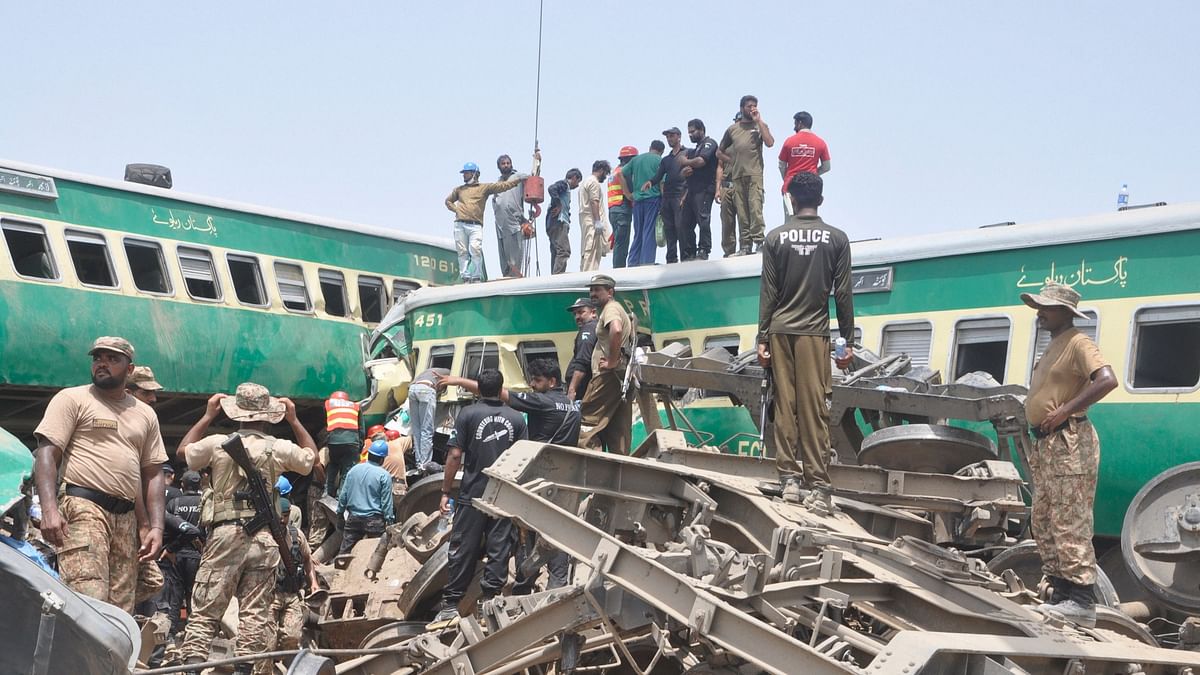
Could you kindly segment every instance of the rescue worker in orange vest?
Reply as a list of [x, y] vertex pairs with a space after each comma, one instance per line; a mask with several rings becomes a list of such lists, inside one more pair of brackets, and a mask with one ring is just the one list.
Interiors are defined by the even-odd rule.
[[326, 473], [325, 491], [328, 495], [336, 497], [340, 486], [350, 468], [357, 462], [361, 443], [359, 416], [360, 408], [357, 402], [351, 400], [345, 391], [334, 391], [324, 404], [326, 415], [326, 428], [328, 435], [329, 464]]
[[639, 154], [634, 146], [625, 146], [620, 149], [618, 156], [619, 164], [613, 172], [607, 186], [607, 201], [609, 212], [609, 222], [614, 232], [613, 253], [613, 268], [625, 268], [628, 254], [633, 204], [631, 196], [621, 188], [621, 169]]

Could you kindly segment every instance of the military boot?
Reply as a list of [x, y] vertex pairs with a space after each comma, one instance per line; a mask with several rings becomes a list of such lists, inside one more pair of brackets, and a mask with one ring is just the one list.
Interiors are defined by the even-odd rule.
[[835, 511], [835, 507], [832, 502], [832, 497], [829, 491], [823, 488], [814, 488], [809, 493], [803, 504], [806, 509], [822, 515], [830, 515]]
[[1045, 602], [1038, 605], [1037, 610], [1043, 612], [1053, 605], [1067, 600], [1069, 596], [1070, 582], [1060, 577], [1050, 576], [1047, 579], [1050, 591], [1048, 599]]
[[1091, 628], [1095, 627], [1096, 621], [1096, 615], [1094, 603], [1094, 584], [1082, 585], [1067, 581], [1069, 588], [1068, 598], [1061, 602], [1048, 606], [1044, 613], [1052, 617], [1074, 623], [1081, 626]]

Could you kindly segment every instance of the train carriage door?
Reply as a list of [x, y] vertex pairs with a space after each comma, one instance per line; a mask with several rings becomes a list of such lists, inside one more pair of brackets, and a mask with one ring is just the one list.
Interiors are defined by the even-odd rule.
[[999, 383], [1005, 383], [1008, 350], [1011, 325], [1009, 319], [1005, 317], [961, 319], [955, 326], [952, 372], [954, 381], [969, 373], [979, 371], [986, 372]]
[[903, 352], [909, 356], [913, 367], [929, 366], [933, 330], [931, 323], [927, 322], [904, 323], [890, 324], [884, 327], [881, 346], [881, 357], [886, 357]]

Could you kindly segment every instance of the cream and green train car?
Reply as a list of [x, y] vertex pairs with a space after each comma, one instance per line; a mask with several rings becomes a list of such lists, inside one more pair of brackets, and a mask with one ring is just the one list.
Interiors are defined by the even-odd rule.
[[177, 437], [195, 420], [207, 394], [231, 391], [240, 381], [257, 380], [276, 394], [295, 398], [315, 424], [320, 401], [337, 388], [363, 398], [370, 391], [361, 371], [363, 339], [401, 297], [424, 285], [457, 283], [456, 255], [450, 241], [180, 193], [167, 189], [0, 161], [0, 425], [22, 436], [31, 432], [49, 397], [59, 388], [88, 381], [87, 347], [95, 336], [109, 334], [126, 336], [137, 348], [137, 361], [152, 366], [165, 391], [158, 409], [166, 436]]
[[[857, 341], [880, 354], [908, 353], [915, 363], [940, 370], [948, 381], [972, 371], [986, 371], [1001, 383], [1026, 384], [1049, 335], [1037, 330], [1034, 312], [1021, 303], [1018, 296], [1051, 278], [1076, 288], [1083, 296], [1081, 307], [1091, 318], [1078, 325], [1094, 337], [1123, 384], [1090, 413], [1102, 439], [1103, 453], [1096, 517], [1098, 535], [1116, 536], [1129, 500], [1147, 480], [1170, 466], [1200, 459], [1200, 446], [1189, 423], [1200, 413], [1200, 287], [1193, 272], [1200, 264], [1200, 204], [1145, 208], [1081, 218], [1007, 225], [920, 236], [853, 243]], [[550, 278], [506, 281], [480, 286], [423, 290], [414, 293], [382, 323], [371, 344], [376, 356], [388, 356], [397, 348], [405, 359], [381, 358], [374, 361], [380, 392], [373, 403], [376, 415], [402, 400], [409, 372], [436, 365], [461, 373], [477, 372], [481, 364], [500, 366], [510, 384], [524, 381], [523, 363], [533, 356], [553, 354], [564, 364], [569, 360], [575, 328], [565, 307], [585, 292], [588, 274], [569, 274]], [[686, 340], [694, 352], [717, 346], [735, 352], [753, 349], [757, 324], [760, 261], [754, 257], [614, 271], [618, 300], [636, 312], [655, 347]], [[688, 401], [682, 410], [705, 442], [735, 453], [757, 453], [752, 413], [716, 396]], [[645, 434], [635, 426], [635, 443]]]

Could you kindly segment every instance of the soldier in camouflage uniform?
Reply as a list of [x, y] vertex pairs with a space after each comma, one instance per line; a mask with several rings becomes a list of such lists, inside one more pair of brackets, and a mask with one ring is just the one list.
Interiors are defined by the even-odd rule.
[[[273, 640], [275, 627], [269, 612], [280, 559], [278, 547], [266, 526], [250, 535], [242, 525], [256, 514], [251, 502], [238, 494], [249, 488], [243, 472], [222, 448], [226, 435], [210, 435], [201, 439], [221, 409], [229, 419], [237, 422], [249, 456], [267, 484], [272, 486], [284, 470], [307, 475], [315, 459], [315, 442], [297, 419], [295, 406], [289, 399], [273, 399], [263, 386], [244, 382], [233, 397], [218, 394], [210, 398], [204, 416], [187, 432], [179, 447], [191, 470], [198, 471], [211, 466], [212, 477], [210, 529], [193, 589], [192, 608], [180, 654], [186, 665], [205, 662], [222, 617], [233, 595], [239, 599], [239, 621], [235, 653], [239, 656], [264, 652]], [[266, 428], [286, 418], [300, 445], [265, 434]], [[252, 663], [238, 664], [234, 673], [252, 673]]]
[[1087, 407], [1103, 398], [1118, 385], [1115, 375], [1093, 341], [1072, 325], [1074, 317], [1088, 318], [1078, 310], [1079, 293], [1067, 286], [1049, 281], [1037, 294], [1022, 293], [1022, 301], [1037, 310], [1039, 328], [1048, 331], [1052, 340], [1034, 367], [1025, 411], [1037, 442], [1029, 459], [1034, 492], [1030, 524], [1052, 592], [1049, 602], [1039, 606], [1039, 611], [1089, 627], [1095, 625], [1094, 592], [1096, 558], [1092, 544], [1093, 528], [1093, 507], [1100, 455], [1098, 437], [1086, 415]]
[[[299, 648], [307, 606], [304, 601], [304, 595], [319, 590], [319, 584], [308, 543], [297, 527], [288, 523], [288, 518], [284, 515], [280, 518], [287, 532], [292, 557], [303, 569], [303, 588], [292, 588], [281, 563], [270, 608], [270, 616], [277, 628], [267, 651], [294, 650]], [[264, 661], [258, 663], [254, 672], [266, 675], [272, 672], [271, 663]], [[280, 514], [286, 514], [291, 506], [287, 499], [280, 499]]]

